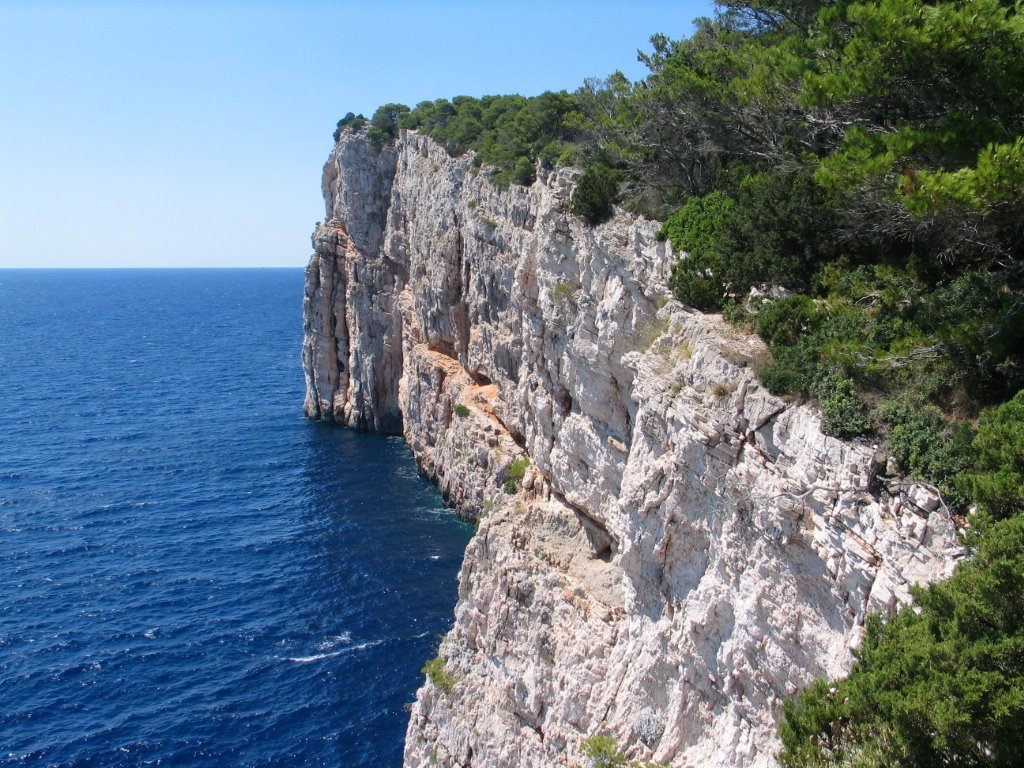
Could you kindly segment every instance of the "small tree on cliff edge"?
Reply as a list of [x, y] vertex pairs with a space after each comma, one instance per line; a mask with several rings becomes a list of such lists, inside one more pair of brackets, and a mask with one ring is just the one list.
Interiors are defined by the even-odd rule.
[[368, 137], [373, 148], [378, 151], [386, 144], [394, 140], [397, 136], [400, 121], [402, 117], [410, 112], [410, 108], [403, 104], [389, 103], [378, 108], [370, 120], [370, 128], [368, 132]]
[[572, 197], [570, 209], [575, 214], [581, 217], [592, 225], [597, 225], [611, 218], [618, 191], [619, 172], [605, 165], [598, 164], [587, 169], [583, 174]]

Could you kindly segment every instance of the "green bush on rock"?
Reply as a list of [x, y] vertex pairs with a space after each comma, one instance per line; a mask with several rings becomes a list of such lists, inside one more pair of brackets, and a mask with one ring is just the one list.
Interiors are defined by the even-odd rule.
[[521, 481], [525, 476], [526, 470], [530, 464], [530, 459], [527, 457], [522, 457], [512, 462], [507, 471], [507, 477], [516, 481]]
[[371, 145], [378, 153], [387, 144], [392, 142], [397, 138], [399, 126], [403, 117], [409, 113], [409, 108], [402, 104], [384, 104], [376, 110], [370, 121], [370, 127], [367, 134]]
[[982, 510], [996, 520], [1024, 514], [1024, 389], [1011, 400], [983, 414], [972, 446], [977, 456], [975, 471], [963, 473], [958, 479], [958, 490], [977, 501]]
[[838, 372], [833, 371], [818, 377], [813, 386], [813, 392], [818, 399], [822, 412], [822, 432], [839, 437], [851, 437], [861, 434], [870, 428], [871, 422], [867, 414], [865, 405], [858, 393], [852, 380]]
[[583, 742], [583, 751], [588, 760], [590, 768], [624, 768], [628, 765], [627, 760], [619, 750], [617, 742], [610, 734], [599, 734], [590, 737]]
[[628, 760], [620, 750], [617, 741], [609, 734], [598, 734], [585, 739], [582, 745], [582, 750], [588, 761], [588, 768], [666, 768], [660, 764]]
[[505, 493], [509, 495], [513, 495], [517, 493], [520, 487], [520, 483], [525, 476], [526, 470], [530, 464], [530, 459], [524, 456], [512, 462], [506, 470], [506, 479], [503, 485]]
[[593, 225], [601, 224], [611, 218], [613, 211], [613, 205], [617, 197], [619, 172], [605, 165], [596, 165], [587, 169], [580, 178], [571, 200], [570, 210]]
[[678, 299], [685, 304], [704, 310], [718, 310], [725, 299], [725, 267], [720, 248], [720, 238], [728, 216], [735, 202], [723, 191], [715, 191], [703, 197], [691, 197], [682, 208], [666, 220], [662, 231], [677, 251], [685, 251], [687, 256], [679, 260], [673, 267], [669, 285]]
[[342, 119], [338, 121], [337, 126], [333, 135], [334, 141], [337, 142], [344, 131], [348, 130], [356, 132], [363, 128], [367, 122], [366, 118], [362, 115], [356, 115], [349, 111]]
[[444, 659], [440, 657], [436, 657], [427, 661], [421, 671], [430, 681], [434, 685], [446, 694], [450, 694], [453, 691], [456, 680], [454, 676], [446, 670], [446, 663]]

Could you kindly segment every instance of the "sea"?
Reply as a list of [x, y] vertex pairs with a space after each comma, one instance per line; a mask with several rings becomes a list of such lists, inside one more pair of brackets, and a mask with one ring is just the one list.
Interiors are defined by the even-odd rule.
[[461, 558], [473, 530], [447, 510], [435, 488], [420, 476], [402, 439], [359, 433], [310, 421], [302, 413], [304, 385], [301, 363], [303, 274], [301, 269], [254, 270], [0, 270], [0, 766], [400, 766], [408, 705], [423, 679], [421, 668], [451, 624]]

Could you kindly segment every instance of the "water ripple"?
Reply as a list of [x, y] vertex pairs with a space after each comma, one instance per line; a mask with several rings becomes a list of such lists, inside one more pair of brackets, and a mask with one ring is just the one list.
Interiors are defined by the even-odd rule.
[[301, 417], [302, 377], [299, 365], [301, 270], [195, 271], [0, 272], [0, 489], [0, 691], [0, 766], [398, 766], [405, 723], [403, 708], [420, 681], [419, 668], [450, 621], [457, 566], [470, 531], [445, 511], [435, 490], [420, 480], [402, 442], [313, 425]]

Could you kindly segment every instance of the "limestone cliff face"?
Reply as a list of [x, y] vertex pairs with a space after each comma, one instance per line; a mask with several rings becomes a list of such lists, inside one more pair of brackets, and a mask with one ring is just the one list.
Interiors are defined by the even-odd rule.
[[[594, 733], [610, 733], [630, 757], [680, 766], [770, 766], [778, 746], [775, 729], [783, 699], [820, 676], [836, 677], [848, 670], [867, 613], [910, 601], [908, 586], [948, 576], [960, 554], [948, 515], [928, 490], [886, 475], [871, 446], [824, 436], [813, 406], [787, 404], [762, 388], [748, 363], [763, 350], [758, 340], [672, 301], [664, 283], [673, 257], [652, 223], [623, 214], [594, 229], [567, 212], [574, 171], [540, 172], [536, 184], [500, 192], [464, 158], [452, 159], [428, 138], [405, 132], [394, 146], [376, 154], [361, 135], [344, 134], [324, 169], [327, 221], [316, 230], [305, 296], [307, 414], [359, 428], [403, 432], [419, 465], [463, 515], [480, 521], [462, 567], [455, 624], [439, 651], [456, 683], [449, 693], [426, 682], [412, 709], [405, 747], [406, 766], [573, 766], [585, 764], [580, 744]], [[532, 462], [514, 494], [503, 489], [511, 464], [525, 456]]]

